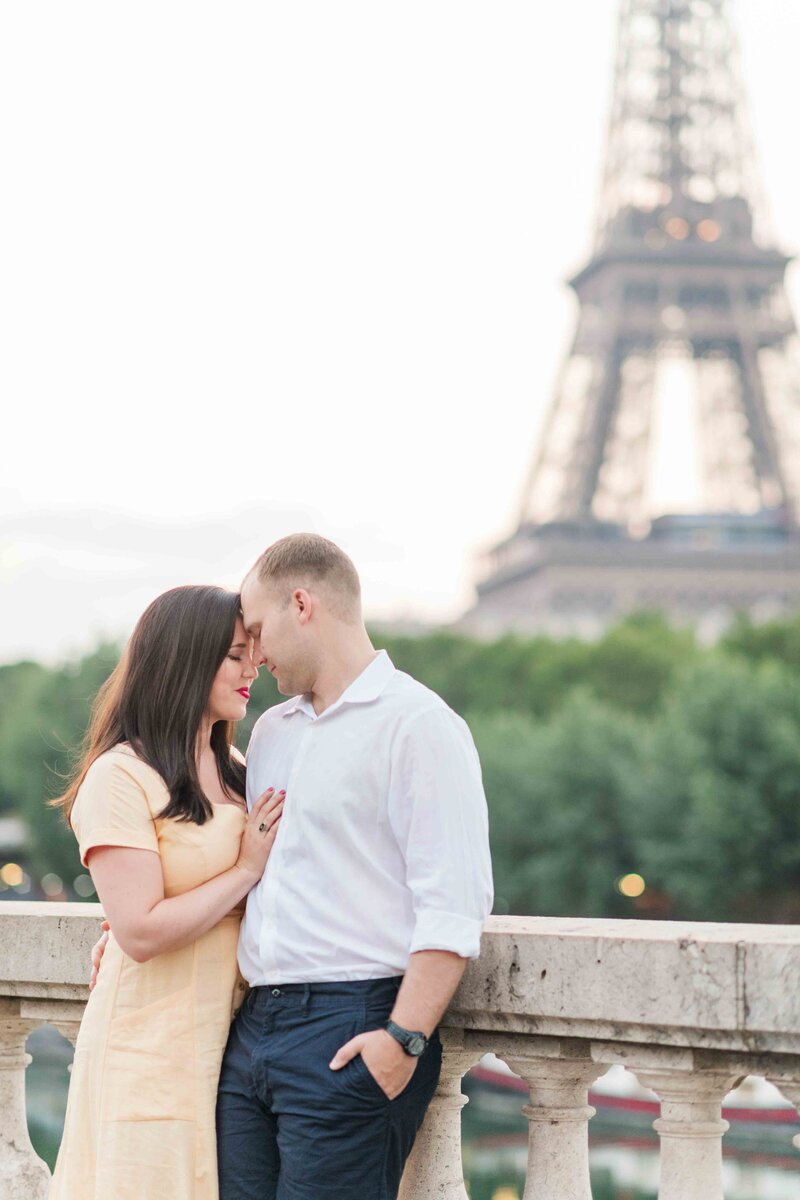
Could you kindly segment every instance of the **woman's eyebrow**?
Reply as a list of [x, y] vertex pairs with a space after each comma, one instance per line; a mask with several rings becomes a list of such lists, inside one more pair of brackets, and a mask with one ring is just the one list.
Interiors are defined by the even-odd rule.
[[231, 649], [242, 648], [247, 648], [247, 643], [243, 643], [241, 642], [233, 645], [232, 645]]

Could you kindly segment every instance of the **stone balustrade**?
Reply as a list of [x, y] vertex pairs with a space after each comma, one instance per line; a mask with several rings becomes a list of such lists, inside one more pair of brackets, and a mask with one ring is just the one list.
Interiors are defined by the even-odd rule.
[[[471, 963], [440, 1027], [445, 1050], [441, 1080], [404, 1173], [400, 1200], [466, 1200], [460, 1145], [461, 1079], [487, 1051], [497, 1055], [528, 1084], [529, 1157], [524, 1200], [591, 1200], [588, 1163], [589, 1087], [613, 1065], [621, 1064], [660, 1099], [661, 1114], [655, 1123], [661, 1143], [660, 1200], [721, 1200], [722, 1098], [748, 1074], [768, 1077], [792, 1104], [800, 1105], [800, 927], [787, 926], [513, 917], [489, 918], [479, 959]], [[24, 1107], [25, 1039], [38, 1024], [48, 1021], [74, 1042], [88, 990], [89, 951], [99, 933], [100, 905], [2, 902], [0, 912], [0, 1193], [7, 1200], [38, 1200], [46, 1196], [48, 1169], [37, 1157], [28, 1138]]]

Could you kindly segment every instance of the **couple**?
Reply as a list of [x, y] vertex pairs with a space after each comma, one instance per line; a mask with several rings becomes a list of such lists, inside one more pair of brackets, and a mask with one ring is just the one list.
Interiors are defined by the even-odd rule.
[[[438, 1083], [442, 1050], [437, 1026], [479, 942], [493, 899], [486, 805], [477, 753], [466, 724], [432, 691], [394, 667], [385, 651], [375, 651], [362, 621], [359, 576], [349, 558], [332, 541], [299, 533], [271, 545], [249, 571], [239, 596], [215, 587], [178, 587], [157, 598], [140, 618], [120, 663], [97, 696], [80, 766], [60, 802], [78, 839], [81, 861], [91, 872], [110, 930], [76, 1043], [64, 1130], [48, 1200], [376, 1200], [394, 1200], [411, 1146]], [[245, 762], [232, 744], [235, 722], [245, 715], [250, 685], [264, 663], [288, 700], [264, 712], [254, 727]]]

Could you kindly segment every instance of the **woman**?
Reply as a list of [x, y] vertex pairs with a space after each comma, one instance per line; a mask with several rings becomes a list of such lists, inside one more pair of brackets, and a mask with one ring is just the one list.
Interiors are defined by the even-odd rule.
[[156, 599], [141, 616], [120, 662], [97, 696], [79, 765], [66, 792], [51, 804], [61, 805], [79, 843], [81, 861], [89, 870], [111, 929], [102, 967], [88, 1001], [76, 1043], [64, 1130], [47, 1200], [217, 1200], [215, 1105], [219, 1069], [231, 1021], [247, 987], [237, 969], [237, 936], [247, 894], [263, 873], [280, 823], [284, 794], [262, 793], [249, 815], [245, 809], [245, 761], [232, 744], [233, 723], [245, 716], [250, 684], [258, 675], [241, 619], [238, 597], [215, 586], [173, 588]]

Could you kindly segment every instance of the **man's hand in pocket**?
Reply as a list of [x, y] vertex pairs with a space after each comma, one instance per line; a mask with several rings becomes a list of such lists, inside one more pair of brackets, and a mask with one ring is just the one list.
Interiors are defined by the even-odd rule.
[[418, 1059], [408, 1056], [393, 1036], [384, 1030], [374, 1030], [359, 1034], [340, 1047], [329, 1064], [332, 1070], [340, 1069], [360, 1052], [368, 1071], [391, 1100], [406, 1087], [415, 1071]]

